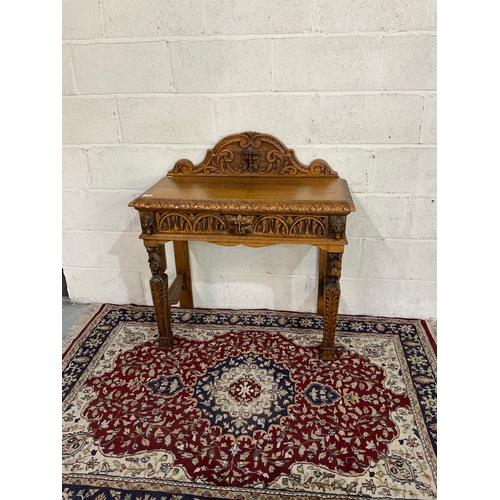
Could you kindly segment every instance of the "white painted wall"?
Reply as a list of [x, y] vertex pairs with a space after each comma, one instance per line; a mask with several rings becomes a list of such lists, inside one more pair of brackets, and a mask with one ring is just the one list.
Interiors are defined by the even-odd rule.
[[[180, 157], [200, 162], [206, 150], [227, 134], [253, 130], [273, 134], [294, 150], [303, 163], [322, 157], [349, 182], [357, 211], [349, 216], [342, 279], [341, 313], [436, 318], [436, 0], [237, 0], [63, 0], [63, 267], [73, 301], [151, 304], [147, 255], [139, 238], [140, 226], [137, 212], [126, 204], [165, 174]], [[305, 246], [276, 246], [258, 249], [190, 244], [196, 307], [244, 308], [271, 308], [315, 312], [318, 250]], [[168, 276], [175, 276], [173, 250], [167, 244]]]

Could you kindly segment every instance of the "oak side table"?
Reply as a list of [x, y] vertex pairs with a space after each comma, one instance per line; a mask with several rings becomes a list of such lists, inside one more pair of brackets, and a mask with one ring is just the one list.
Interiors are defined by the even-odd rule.
[[[299, 163], [294, 152], [273, 136], [254, 132], [246, 132], [225, 137], [206, 153], [205, 159], [197, 165], [186, 159], [180, 159], [165, 177], [128, 205], [139, 211], [142, 231], [141, 236], [149, 256], [149, 264], [152, 274], [150, 285], [159, 335], [159, 348], [172, 349], [174, 342], [170, 319], [170, 306], [179, 302], [182, 308], [194, 308], [188, 247], [188, 241], [204, 241], [222, 245], [243, 245], [257, 247], [278, 244], [309, 244], [320, 248], [317, 313], [323, 315], [324, 325], [321, 360], [334, 360], [334, 346], [340, 296], [340, 283], [342, 256], [347, 241], [345, 231], [347, 215], [355, 209], [347, 183], [321, 159], [314, 160], [309, 166]], [[173, 241], [177, 276], [169, 287], [165, 271], [167, 266], [164, 243]]]

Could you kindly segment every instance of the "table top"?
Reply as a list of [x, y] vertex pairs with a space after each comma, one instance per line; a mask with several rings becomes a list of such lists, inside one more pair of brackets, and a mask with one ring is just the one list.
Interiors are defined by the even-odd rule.
[[304, 213], [346, 214], [355, 210], [347, 183], [341, 178], [332, 176], [324, 177], [302, 177], [298, 178], [284, 177], [247, 177], [241, 176], [227, 177], [194, 176], [190, 177], [176, 176], [166, 176], [140, 196], [131, 202], [129, 206], [142, 210], [181, 209], [190, 210], [247, 211], [252, 211], [256, 213], [291, 212]]

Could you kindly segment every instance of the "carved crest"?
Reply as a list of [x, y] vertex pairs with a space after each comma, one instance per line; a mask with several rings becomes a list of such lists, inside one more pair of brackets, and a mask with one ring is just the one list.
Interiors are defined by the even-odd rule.
[[213, 149], [209, 149], [204, 160], [195, 166], [189, 159], [179, 160], [168, 174], [170, 176], [236, 176], [262, 176], [277, 177], [290, 176], [295, 177], [338, 176], [324, 160], [319, 159], [315, 160], [308, 166], [298, 161], [293, 150], [289, 149], [280, 141], [271, 135], [254, 132], [247, 132], [228, 136], [220, 140]]

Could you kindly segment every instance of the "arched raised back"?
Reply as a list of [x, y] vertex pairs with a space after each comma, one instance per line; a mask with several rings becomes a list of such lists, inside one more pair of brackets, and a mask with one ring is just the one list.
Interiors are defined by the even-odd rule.
[[316, 159], [308, 166], [298, 161], [293, 150], [289, 149], [279, 140], [271, 135], [254, 132], [246, 132], [230, 135], [220, 140], [213, 149], [208, 150], [204, 160], [195, 166], [189, 159], [180, 159], [168, 173], [168, 176], [239, 176], [298, 177], [339, 176], [324, 160]]

